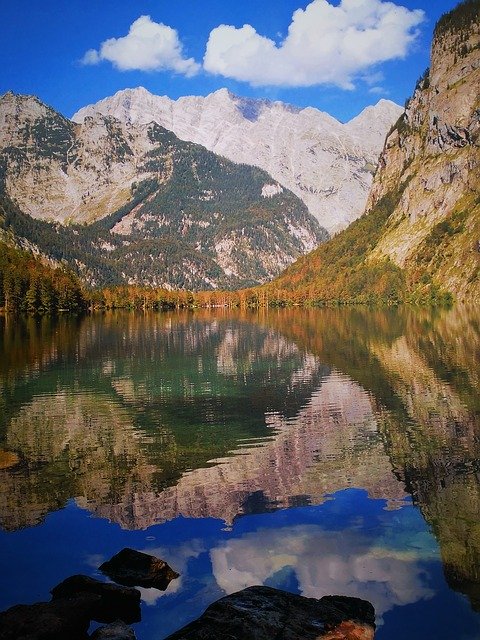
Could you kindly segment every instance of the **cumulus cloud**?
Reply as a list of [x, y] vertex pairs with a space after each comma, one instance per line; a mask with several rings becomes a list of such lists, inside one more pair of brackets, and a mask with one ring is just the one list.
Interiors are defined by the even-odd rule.
[[119, 38], [111, 38], [103, 42], [98, 50], [91, 49], [86, 52], [82, 59], [82, 63], [86, 65], [94, 65], [106, 60], [110, 62], [121, 71], [133, 70], [152, 71], [171, 71], [191, 77], [200, 71], [200, 65], [192, 58], [185, 58], [183, 54], [183, 48], [176, 30], [164, 24], [154, 22], [149, 16], [143, 15], [133, 22], [127, 35]]
[[335, 7], [326, 0], [314, 0], [304, 9], [294, 11], [287, 35], [279, 45], [272, 40], [259, 34], [252, 26], [247, 24], [240, 28], [223, 24], [211, 30], [204, 59], [204, 69], [212, 73], [257, 85], [295, 87], [329, 84], [348, 89], [353, 88], [355, 79], [377, 64], [394, 59], [404, 58], [418, 34], [418, 26], [424, 19], [424, 11], [410, 9], [380, 0], [343, 0]]

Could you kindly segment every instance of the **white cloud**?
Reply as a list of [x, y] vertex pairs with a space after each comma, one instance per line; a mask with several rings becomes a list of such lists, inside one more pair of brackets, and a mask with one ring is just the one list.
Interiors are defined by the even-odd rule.
[[163, 71], [167, 70], [182, 74], [188, 77], [195, 75], [200, 69], [200, 65], [192, 58], [185, 58], [183, 54], [182, 45], [176, 30], [166, 25], [152, 21], [150, 16], [141, 16], [131, 24], [128, 35], [118, 38], [111, 38], [103, 42], [98, 51], [92, 48], [86, 52], [82, 60], [83, 64], [89, 65], [96, 64], [105, 60], [110, 62], [121, 71], [131, 70], [154, 71]]
[[370, 94], [379, 95], [388, 95], [389, 92], [382, 86], [373, 86], [368, 90]]
[[379, 71], [375, 71], [377, 72], [371, 72], [364, 74], [361, 78], [361, 80], [367, 84], [369, 86], [379, 85], [385, 78], [383, 73]]
[[424, 11], [410, 9], [380, 0], [342, 0], [338, 6], [333, 6], [326, 0], [313, 0], [306, 8], [295, 10], [285, 39], [278, 45], [272, 40], [259, 34], [252, 26], [247, 24], [240, 28], [222, 24], [211, 31], [204, 59], [204, 69], [210, 72], [256, 85], [296, 87], [329, 84], [351, 90], [355, 79], [379, 63], [405, 57], [418, 33], [416, 28], [424, 19]]
[[84, 55], [81, 61], [83, 65], [94, 65], [99, 63], [101, 59], [98, 53], [95, 49], [89, 49]]

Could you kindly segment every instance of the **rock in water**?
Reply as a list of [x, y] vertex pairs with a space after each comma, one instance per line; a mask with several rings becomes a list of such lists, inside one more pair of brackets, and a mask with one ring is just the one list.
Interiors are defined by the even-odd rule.
[[117, 635], [99, 635], [94, 637], [124, 640], [134, 640], [135, 636], [125, 623], [137, 622], [141, 619], [140, 604], [140, 592], [135, 589], [101, 582], [87, 576], [77, 575], [70, 577], [52, 589], [52, 601], [26, 605], [17, 605], [0, 614], [0, 640], [83, 640], [87, 640], [91, 620], [116, 623], [103, 629], [118, 631]]
[[99, 595], [82, 593], [73, 597], [26, 605], [17, 605], [0, 614], [0, 640], [66, 640], [83, 640], [88, 638], [87, 632], [92, 618], [92, 614], [101, 599]]
[[226, 638], [232, 640], [290, 640], [373, 640], [375, 628], [375, 614], [373, 606], [368, 602], [360, 599], [341, 596], [329, 596], [319, 599], [307, 598], [264, 586], [254, 586], [225, 597], [209, 606], [202, 616], [182, 629], [169, 636], [166, 640], [210, 640], [214, 638]]
[[160, 590], [165, 590], [171, 581], [179, 576], [166, 562], [154, 556], [133, 550], [129, 548], [125, 548], [99, 567], [101, 571], [115, 581], [122, 585], [131, 586], [154, 587]]
[[82, 575], [75, 575], [68, 578], [51, 590], [52, 600], [55, 601], [60, 599], [76, 597], [82, 594], [92, 594], [101, 597], [92, 612], [92, 620], [108, 623], [121, 620], [129, 624], [141, 620], [140, 603], [141, 592], [134, 588], [101, 582], [90, 577]]

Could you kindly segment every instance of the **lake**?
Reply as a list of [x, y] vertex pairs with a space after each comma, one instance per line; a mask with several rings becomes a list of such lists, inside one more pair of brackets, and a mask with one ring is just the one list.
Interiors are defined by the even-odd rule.
[[49, 600], [49, 590], [71, 574], [81, 573], [104, 579], [97, 566], [126, 546], [157, 555], [181, 574], [165, 591], [142, 589], [142, 621], [134, 626], [138, 640], [160, 640], [198, 616], [212, 601], [250, 585], [264, 584], [312, 597], [338, 593], [370, 599], [377, 611], [378, 639], [474, 640], [480, 638], [480, 314], [466, 308], [377, 310], [344, 308], [311, 310], [291, 309], [229, 312], [225, 310], [160, 313], [113, 313], [76, 318], [47, 319], [0, 317], [0, 611], [15, 604]]

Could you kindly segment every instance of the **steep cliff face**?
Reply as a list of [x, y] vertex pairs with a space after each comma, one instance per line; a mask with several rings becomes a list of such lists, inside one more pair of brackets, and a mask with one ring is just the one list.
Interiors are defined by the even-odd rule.
[[114, 117], [124, 123], [143, 124], [153, 121], [174, 132], [179, 138], [197, 143], [235, 162], [241, 162], [260, 167], [303, 200], [309, 210], [328, 231], [336, 232], [344, 228], [363, 212], [380, 152], [387, 132], [402, 112], [402, 108], [389, 100], [380, 100], [377, 105], [368, 107], [357, 117], [344, 125], [328, 114], [313, 108], [299, 109], [283, 103], [241, 98], [223, 89], [206, 96], [186, 96], [175, 101], [165, 96], [157, 96], [140, 87], [121, 91], [95, 104], [80, 109], [71, 119], [80, 123], [99, 113]]
[[370, 196], [368, 208], [372, 209], [386, 195], [397, 192], [400, 184], [405, 187], [402, 196], [388, 220], [381, 238], [371, 255], [372, 260], [387, 257], [406, 271], [411, 285], [420, 289], [434, 281], [460, 298], [468, 298], [479, 291], [480, 254], [479, 250], [480, 226], [480, 10], [478, 2], [468, 0], [440, 20], [436, 28], [431, 53], [431, 67], [419, 81], [405, 112], [387, 138]]
[[436, 303], [453, 298], [466, 301], [477, 298], [480, 293], [480, 8], [478, 0], [468, 0], [438, 21], [432, 46], [431, 67], [418, 82], [407, 108], [387, 137], [369, 198], [366, 213], [330, 241], [292, 265], [269, 286], [268, 294], [280, 300], [380, 302], [418, 301]]
[[137, 167], [140, 157], [154, 147], [148, 139], [112, 118], [106, 117], [87, 118], [82, 126], [76, 125], [34, 97], [17, 95], [10, 92], [0, 98], [0, 178], [6, 191], [25, 213], [37, 218], [62, 221], [90, 222], [116, 210], [130, 199], [130, 187], [133, 181], [139, 179]]

